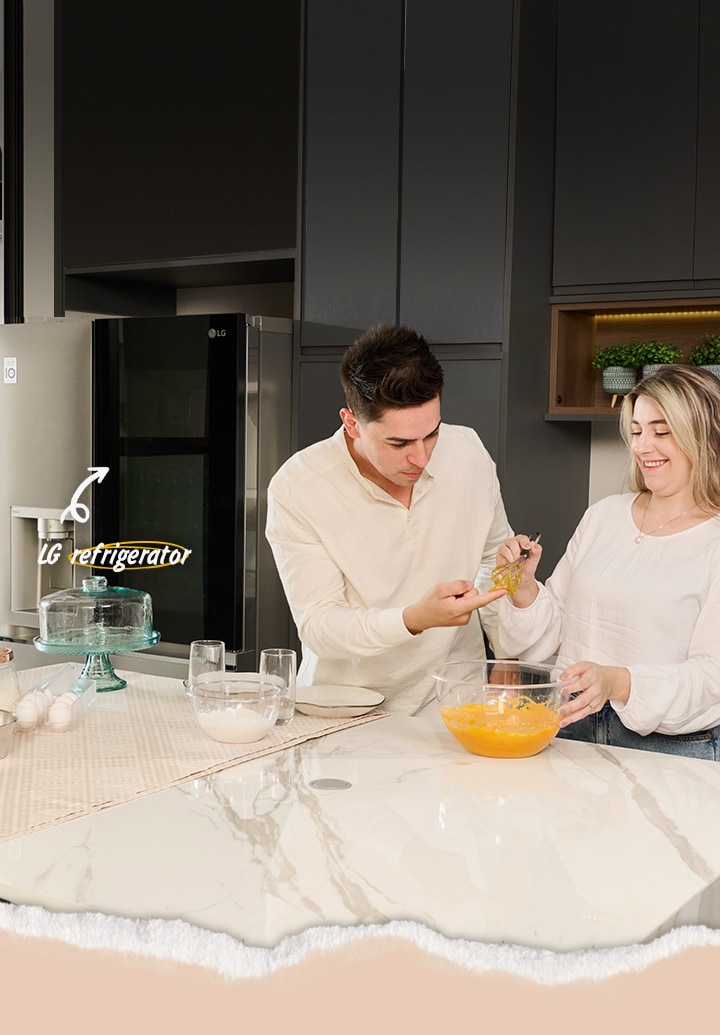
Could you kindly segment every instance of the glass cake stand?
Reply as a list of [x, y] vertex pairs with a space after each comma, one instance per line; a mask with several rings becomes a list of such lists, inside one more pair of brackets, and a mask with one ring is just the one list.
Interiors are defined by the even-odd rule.
[[161, 633], [153, 631], [149, 636], [138, 639], [134, 632], [130, 634], [123, 629], [104, 628], [82, 629], [76, 633], [70, 633], [64, 642], [45, 641], [38, 636], [34, 638], [34, 644], [40, 651], [62, 655], [86, 653], [87, 657], [81, 675], [95, 680], [97, 693], [123, 689], [128, 683], [116, 674], [111, 663], [108, 655], [126, 653], [146, 649], [159, 643]]

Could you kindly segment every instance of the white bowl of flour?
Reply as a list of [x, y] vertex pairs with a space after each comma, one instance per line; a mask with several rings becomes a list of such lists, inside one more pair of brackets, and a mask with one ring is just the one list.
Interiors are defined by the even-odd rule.
[[276, 723], [283, 689], [275, 684], [254, 680], [243, 680], [236, 677], [230, 680], [219, 679], [188, 685], [186, 692], [191, 699], [195, 718], [201, 730], [215, 741], [226, 743], [250, 743], [263, 739]]

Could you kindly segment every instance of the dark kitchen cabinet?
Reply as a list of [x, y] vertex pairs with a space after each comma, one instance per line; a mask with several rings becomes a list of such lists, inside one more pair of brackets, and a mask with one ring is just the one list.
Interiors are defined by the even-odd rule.
[[699, 85], [698, 104], [698, 157], [695, 238], [695, 254], [694, 275], [697, 288], [708, 288], [716, 292], [720, 286], [720, 172], [720, 77], [717, 70], [718, 50], [720, 46], [720, 7], [715, 0], [701, 0], [700, 11]]
[[[380, 321], [408, 323], [436, 342], [463, 343], [502, 341], [513, 0], [468, 5], [462, 0], [406, 0], [371, 0], [361, 5], [345, 0], [307, 0], [305, 47], [305, 120], [302, 229], [301, 342], [305, 347], [323, 343], [321, 325], [362, 328]], [[332, 345], [352, 340], [352, 331], [339, 332]]]
[[[296, 234], [301, 0], [275, 0], [270, 4], [233, 0], [218, 0], [201, 6], [185, 0], [168, 5], [127, 0], [123, 5], [99, 4], [93, 0], [75, 0], [57, 5], [57, 121], [61, 141], [62, 261], [66, 275], [79, 278], [113, 274], [137, 281], [157, 279], [159, 269], [198, 263], [198, 284], [229, 283], [204, 267], [221, 264], [224, 257], [261, 259], [266, 255], [287, 259], [281, 275], [291, 280]], [[254, 281], [279, 279], [249, 265]]]
[[498, 342], [502, 340], [504, 264], [508, 186], [513, 1], [468, 4], [463, 0], [449, 0], [441, 5], [420, 0], [409, 0], [407, 6], [403, 100], [400, 254], [398, 291], [400, 322], [422, 328], [427, 337], [440, 342]]
[[[477, 431], [491, 455], [497, 461], [499, 450], [501, 360], [498, 348], [485, 346], [436, 346], [434, 350], [443, 366], [445, 377], [442, 406], [443, 419], [446, 423], [461, 424], [472, 427]], [[301, 364], [299, 390], [302, 402], [298, 435], [298, 447], [302, 448], [330, 434], [340, 426], [339, 411], [344, 402], [339, 376], [339, 368], [343, 350], [323, 349]]]
[[693, 278], [698, 91], [699, 0], [668, 0], [660, 5], [644, 0], [558, 0], [557, 134], [553, 284], [557, 293], [602, 287], [609, 291], [619, 285], [691, 287]]
[[[300, 290], [303, 346], [326, 342], [322, 326], [344, 325], [360, 329], [380, 321], [395, 322], [396, 298], [402, 11], [400, 0], [365, 0], [362, 4], [341, 0], [306, 0], [304, 78], [304, 121]], [[338, 330], [331, 344], [349, 344], [356, 332]]]
[[343, 402], [337, 372], [343, 349], [365, 328], [379, 321], [409, 324], [426, 336], [446, 370], [443, 420], [476, 428], [495, 458], [510, 520], [518, 530], [541, 528], [548, 572], [561, 554], [587, 502], [590, 426], [546, 423], [549, 358], [555, 114], [555, 3], [531, 4], [513, 0], [369, 0], [361, 5], [348, 0], [306, 0], [304, 63], [304, 129], [298, 255], [298, 446], [333, 434]]

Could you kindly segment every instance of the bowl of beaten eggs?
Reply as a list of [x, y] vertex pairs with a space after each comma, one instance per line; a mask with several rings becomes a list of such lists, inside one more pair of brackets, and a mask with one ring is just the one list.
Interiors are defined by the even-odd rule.
[[566, 698], [557, 668], [550, 665], [528, 663], [512, 660], [478, 660], [447, 663], [431, 673], [442, 720], [453, 737], [469, 752], [487, 757], [506, 758], [520, 758], [535, 755], [548, 745], [558, 731], [560, 718], [556, 709]]

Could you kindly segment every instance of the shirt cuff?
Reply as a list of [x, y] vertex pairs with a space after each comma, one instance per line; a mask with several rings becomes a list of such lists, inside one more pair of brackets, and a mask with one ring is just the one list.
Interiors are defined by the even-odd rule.
[[644, 736], [656, 731], [664, 717], [669, 703], [668, 696], [661, 673], [651, 675], [649, 680], [630, 666], [626, 666], [630, 673], [630, 693], [627, 702], [609, 701], [625, 726], [632, 731]]
[[413, 639], [422, 633], [413, 634], [407, 628], [403, 619], [404, 608], [391, 608], [380, 613], [380, 620], [378, 624], [378, 630], [382, 638], [387, 640], [388, 646], [394, 646]]

